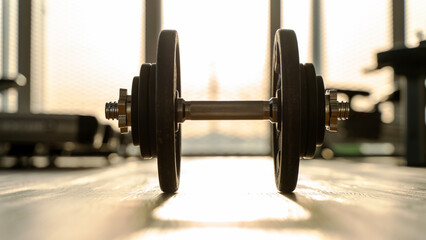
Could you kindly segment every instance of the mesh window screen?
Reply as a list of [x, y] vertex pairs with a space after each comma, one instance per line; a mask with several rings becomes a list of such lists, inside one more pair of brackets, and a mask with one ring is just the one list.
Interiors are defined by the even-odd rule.
[[426, 1], [422, 0], [406, 0], [406, 44], [410, 47], [414, 47], [418, 46], [420, 40], [426, 40], [426, 13], [425, 15], [426, 7]]
[[45, 37], [46, 42], [45, 53], [46, 62], [45, 69], [44, 92], [39, 96], [42, 107], [37, 108], [38, 111], [54, 113], [84, 114], [95, 115], [99, 120], [104, 121], [104, 103], [113, 99], [118, 99], [118, 88], [130, 88], [132, 77], [138, 74], [141, 61], [142, 1], [136, 0], [117, 1], [113, 0], [46, 0], [45, 18], [46, 22]]
[[374, 68], [377, 64], [376, 53], [381, 51], [390, 49], [392, 46], [392, 6], [390, 0], [364, 0], [352, 1], [324, 0], [322, 8], [323, 12], [322, 17], [323, 22], [322, 51], [322, 55], [323, 67], [322, 71], [327, 87], [357, 90], [364, 90], [370, 92], [371, 97], [357, 101], [354, 98], [351, 105], [359, 110], [368, 110], [372, 108], [374, 104], [381, 100], [388, 94], [394, 90], [392, 69], [387, 69], [366, 73], [366, 70]]
[[[103, 112], [104, 103], [118, 97], [118, 88], [130, 88], [132, 76], [137, 75], [143, 54], [143, 0], [116, 1], [112, 0], [44, 0], [45, 28], [39, 31], [45, 36], [44, 54], [38, 55], [45, 60], [43, 75], [34, 82], [32, 108], [37, 112], [84, 114], [96, 115], [100, 121], [104, 121]], [[179, 32], [181, 56], [182, 96], [187, 100], [265, 100], [269, 98], [269, 82], [268, 1], [249, 1], [237, 0], [229, 1], [163, 0], [163, 29], [175, 29]], [[364, 69], [370, 69], [376, 65], [375, 53], [392, 47], [391, 0], [371, 0], [347, 1], [331, 0], [322, 0], [322, 28], [321, 45], [322, 73], [328, 87], [370, 91], [373, 95], [364, 101], [366, 109], [393, 91], [393, 78], [391, 68], [367, 74]], [[270, 150], [269, 125], [268, 121], [188, 121], [183, 124], [183, 154], [234, 154], [257, 155], [268, 154]], [[300, 62], [312, 62], [312, 18], [311, 0], [292, 1], [282, 0], [282, 26], [295, 30], [298, 37], [300, 57]], [[424, 0], [407, 0], [407, 40], [409, 44], [417, 43], [416, 32], [424, 31], [425, 21], [423, 12]]]
[[[45, 5], [45, 0], [32, 0], [31, 23], [31, 76], [31, 110], [34, 112], [41, 112], [44, 108], [44, 99], [46, 91], [45, 70], [46, 50], [45, 45], [46, 41], [45, 26], [46, 28], [45, 17], [46, 10]], [[49, 67], [51, 65], [46, 65]]]
[[297, 1], [291, 0], [282, 0], [282, 21], [281, 26], [286, 29], [291, 29], [296, 32], [299, 49], [299, 59], [301, 63], [312, 62], [312, 27], [311, 29], [312, 19], [311, 17], [312, 13], [311, 4], [312, 0], [301, 0]]
[[[187, 100], [264, 100], [269, 99], [269, 68], [267, 64], [269, 56], [268, 51], [268, 1], [224, 1], [210, 0], [206, 1], [188, 0], [181, 1], [163, 0], [163, 28], [168, 29], [175, 29], [179, 33], [181, 60], [182, 96]], [[269, 132], [270, 128], [268, 121], [188, 121], [183, 124], [183, 139], [182, 150], [184, 154], [206, 155], [229, 154], [268, 154], [270, 150]]]

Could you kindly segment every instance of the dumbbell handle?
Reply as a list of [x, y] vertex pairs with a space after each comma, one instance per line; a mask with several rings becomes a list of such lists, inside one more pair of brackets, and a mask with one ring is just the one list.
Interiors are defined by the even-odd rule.
[[[186, 120], [269, 120], [273, 123], [280, 122], [279, 115], [280, 103], [277, 97], [273, 97], [268, 101], [186, 101], [182, 98], [176, 98], [176, 114], [177, 122], [183, 123]], [[325, 95], [325, 126], [328, 131], [337, 132], [337, 121], [348, 119], [350, 110], [348, 102], [344, 102], [337, 101], [337, 90], [326, 90]], [[131, 96], [127, 94], [127, 89], [120, 89], [120, 97], [118, 102], [110, 102], [105, 104], [105, 117], [108, 119], [118, 119], [121, 133], [126, 133], [131, 123]]]
[[186, 120], [269, 120], [272, 122], [278, 122], [278, 103], [277, 98], [273, 97], [268, 101], [186, 101], [181, 98], [177, 99], [177, 122], [183, 122]]

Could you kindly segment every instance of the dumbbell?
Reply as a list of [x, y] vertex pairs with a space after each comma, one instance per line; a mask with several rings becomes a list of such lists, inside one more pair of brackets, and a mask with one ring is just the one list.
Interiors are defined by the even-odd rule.
[[133, 78], [131, 96], [126, 89], [120, 89], [118, 102], [107, 102], [105, 108], [105, 115], [107, 119], [118, 119], [118, 123], [121, 133], [127, 133], [130, 126], [134, 145], [139, 145], [142, 158], [157, 158], [159, 182], [162, 191], [168, 193], [176, 192], [179, 186], [180, 172], [182, 123], [187, 120], [270, 120], [272, 127], [272, 154], [274, 159], [275, 181], [278, 190], [282, 192], [291, 192], [296, 188], [299, 168], [299, 162], [301, 158], [310, 158], [314, 156], [316, 147], [322, 145], [325, 129], [333, 132], [337, 131], [337, 121], [349, 118], [349, 106], [347, 102], [338, 102], [336, 90], [325, 90], [322, 77], [316, 75], [314, 66], [310, 63], [300, 64], [299, 60], [297, 40], [294, 31], [281, 29], [275, 33], [271, 80], [271, 99], [262, 101], [187, 101], [182, 98], [178, 33], [173, 30], [163, 30], [159, 36], [156, 63], [142, 65], [139, 76]]

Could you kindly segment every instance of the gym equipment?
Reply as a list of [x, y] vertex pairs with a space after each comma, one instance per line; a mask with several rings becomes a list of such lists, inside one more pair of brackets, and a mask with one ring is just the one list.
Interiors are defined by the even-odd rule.
[[377, 54], [378, 69], [388, 66], [392, 67], [396, 75], [405, 76], [405, 80], [401, 80], [401, 96], [405, 96], [401, 100], [401, 106], [406, 108], [404, 124], [405, 138], [405, 154], [408, 166], [426, 167], [426, 132], [425, 117], [426, 95], [425, 85], [426, 71], [426, 40], [422, 40], [417, 47], [412, 48], [402, 47], [393, 49], [383, 52]]
[[118, 119], [118, 125], [122, 133], [128, 133], [128, 126], [132, 129], [133, 144], [140, 146], [142, 158], [150, 158], [157, 157], [159, 180], [162, 191], [172, 193], [178, 190], [180, 174], [181, 124], [187, 120], [269, 120], [272, 124], [273, 152], [276, 186], [280, 192], [291, 192], [296, 188], [300, 158], [313, 158], [316, 147], [322, 145], [326, 129], [333, 132], [337, 131], [337, 121], [349, 118], [349, 103], [337, 101], [337, 92], [333, 90], [325, 90], [323, 81], [321, 76], [316, 76], [314, 66], [310, 63], [300, 65], [296, 35], [292, 30], [281, 29], [276, 32], [273, 56], [271, 80], [271, 99], [264, 101], [187, 101], [182, 98], [180, 71], [179, 44], [177, 31], [171, 30], [163, 30], [159, 35], [157, 54], [157, 63], [143, 64], [141, 68], [139, 77], [134, 77], [132, 87], [132, 95], [127, 95], [127, 89], [120, 89], [119, 101], [106, 103], [105, 110], [106, 119]]

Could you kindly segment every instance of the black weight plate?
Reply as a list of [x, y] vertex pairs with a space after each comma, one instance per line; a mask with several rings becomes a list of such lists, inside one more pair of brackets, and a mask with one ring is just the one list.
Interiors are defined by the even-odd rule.
[[139, 113], [138, 106], [138, 99], [139, 93], [138, 95], [139, 85], [139, 77], [134, 77], [132, 82], [131, 99], [131, 128], [132, 140], [134, 145], [137, 146], [139, 145], [139, 128], [138, 111]]
[[308, 94], [307, 93], [308, 99], [307, 97], [308, 103], [308, 116], [307, 120], [308, 122], [307, 135], [306, 150], [304, 158], [313, 158], [315, 153], [316, 147], [317, 129], [318, 111], [318, 107], [317, 103], [318, 99], [317, 94], [318, 93], [317, 88], [316, 73], [313, 65], [307, 62], [304, 66], [306, 73], [306, 78]]
[[301, 129], [300, 150], [300, 157], [304, 156], [306, 152], [306, 148], [308, 129], [308, 89], [306, 78], [306, 74], [304, 66], [301, 63], [299, 68], [300, 72], [301, 92], [301, 123]]
[[321, 76], [317, 76], [316, 78], [317, 82], [317, 88], [318, 106], [318, 110], [317, 131], [317, 135], [316, 144], [317, 146], [321, 146], [323, 144], [325, 131], [325, 90], [323, 78]]
[[275, 180], [278, 190], [282, 192], [292, 192], [295, 188], [297, 184], [299, 165], [299, 160], [301, 125], [301, 107], [300, 103], [301, 95], [301, 88], [299, 68], [299, 59], [297, 41], [294, 31], [281, 29], [277, 31], [275, 35], [273, 61], [271, 92], [273, 97], [280, 88], [281, 95], [279, 100], [281, 105], [280, 112], [280, 120], [281, 124], [280, 131], [273, 127], [273, 151], [275, 175]]
[[156, 90], [155, 92], [156, 84], [156, 64], [152, 64], [150, 70], [150, 72], [148, 84], [148, 103], [149, 103], [148, 107], [149, 111], [148, 115], [149, 121], [149, 126], [150, 146], [150, 150], [152, 158], [157, 156], [156, 151], [156, 127], [155, 116], [156, 118], [155, 109], [155, 96]]
[[157, 67], [156, 76], [157, 80], [156, 91], [156, 125], [157, 147], [157, 159], [160, 187], [163, 192], [170, 193], [176, 192], [179, 186], [180, 170], [180, 148], [181, 136], [180, 131], [177, 127], [175, 114], [176, 110], [175, 104], [181, 90], [180, 86], [180, 63], [178, 37], [177, 32], [173, 30], [164, 30], [160, 33], [157, 52]]
[[142, 158], [151, 158], [150, 147], [149, 125], [148, 120], [148, 83], [151, 65], [152, 64], [143, 64], [140, 69], [139, 86], [139, 108], [138, 112], [139, 124], [139, 134], [140, 150]]

